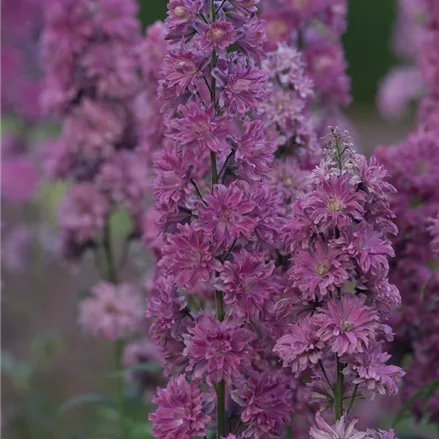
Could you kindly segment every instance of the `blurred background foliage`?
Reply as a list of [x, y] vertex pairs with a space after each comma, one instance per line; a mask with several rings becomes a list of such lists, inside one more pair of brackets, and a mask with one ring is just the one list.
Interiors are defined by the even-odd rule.
[[[349, 8], [348, 29], [344, 37], [344, 42], [349, 68], [348, 72], [352, 80], [353, 105], [369, 105], [374, 104], [377, 86], [385, 74], [396, 61], [390, 49], [390, 37], [396, 12], [396, 0], [349, 0]], [[166, 0], [139, 0], [140, 6], [140, 19], [145, 27], [154, 22], [166, 18]]]

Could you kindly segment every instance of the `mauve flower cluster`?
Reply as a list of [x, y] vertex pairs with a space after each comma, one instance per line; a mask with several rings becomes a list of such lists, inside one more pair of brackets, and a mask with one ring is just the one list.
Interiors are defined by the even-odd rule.
[[[281, 335], [273, 349], [296, 377], [303, 377], [305, 373], [313, 373], [313, 379], [308, 385], [311, 399], [326, 407], [334, 406], [337, 424], [332, 428], [317, 416], [317, 427], [312, 427], [310, 433], [312, 438], [331, 437], [353, 437], [353, 423], [346, 427], [341, 416], [349, 414], [350, 407], [345, 413], [343, 400], [360, 396], [372, 399], [375, 394], [392, 395], [397, 393], [397, 385], [404, 373], [399, 367], [386, 364], [390, 357], [384, 350], [384, 344], [392, 338], [392, 331], [386, 322], [391, 309], [400, 304], [399, 292], [388, 280], [389, 260], [394, 254], [389, 238], [398, 232], [392, 221], [394, 215], [390, 208], [389, 197], [396, 191], [387, 181], [387, 173], [373, 156], [368, 163], [365, 157], [355, 152], [347, 135], [332, 128], [332, 135], [325, 150], [322, 162], [313, 172], [312, 180], [313, 188], [294, 203], [291, 215], [284, 228], [284, 236], [290, 256], [291, 264], [287, 272], [288, 279], [283, 298], [276, 305], [279, 313], [278, 320]], [[362, 437], [370, 437], [365, 432]]]
[[295, 0], [291, 1], [275, 0], [261, 0], [262, 18], [267, 21], [268, 48], [273, 50], [279, 42], [285, 43], [289, 47], [301, 51], [306, 62], [307, 73], [314, 83], [316, 110], [314, 127], [317, 131], [317, 139], [326, 134], [328, 125], [337, 125], [347, 129], [348, 123], [339, 109], [350, 104], [350, 80], [346, 73], [347, 66], [341, 41], [341, 36], [346, 28], [347, 6], [346, 0]]
[[397, 5], [397, 17], [392, 36], [392, 49], [402, 62], [401, 66], [394, 67], [383, 80], [378, 93], [377, 100], [378, 107], [382, 115], [390, 119], [394, 119], [401, 118], [407, 112], [407, 108], [410, 103], [419, 99], [423, 92], [424, 88], [422, 80], [422, 75], [416, 61], [423, 44], [426, 35], [427, 9], [427, 0], [398, 0]]
[[[256, 0], [171, 0], [168, 5], [167, 31], [168, 50], [163, 62], [159, 90], [167, 142], [155, 161], [154, 198], [158, 216], [157, 226], [163, 231], [164, 244], [146, 313], [152, 320], [151, 335], [164, 359], [165, 369], [170, 373], [178, 373], [158, 395], [155, 401], [158, 407], [151, 415], [154, 435], [159, 438], [191, 438], [205, 435], [216, 423], [219, 437], [232, 433], [241, 438], [278, 438], [290, 420], [292, 395], [286, 374], [277, 367], [265, 344], [265, 321], [273, 318], [274, 305], [282, 287], [270, 249], [277, 243], [282, 224], [280, 196], [271, 190], [269, 181], [276, 143], [266, 138], [264, 122], [258, 118], [258, 111], [267, 98], [266, 73], [258, 66], [264, 54], [265, 27], [256, 14]], [[212, 411], [212, 404], [205, 404], [216, 394], [217, 416]], [[211, 310], [216, 302], [216, 316]]]
[[37, 55], [37, 40], [43, 24], [43, 13], [44, 1], [39, 2], [32, 0], [6, 0], [2, 2], [1, 53], [2, 70], [1, 87], [1, 101], [2, 117], [13, 121], [14, 125], [2, 134], [1, 169], [1, 198], [8, 203], [21, 204], [28, 202], [34, 194], [39, 178], [38, 168], [36, 164], [35, 149], [38, 142], [33, 141], [34, 131], [37, 123], [43, 121], [43, 116], [38, 102], [41, 88], [41, 73]]
[[[392, 184], [398, 189], [398, 193], [392, 197], [392, 208], [397, 216], [397, 224], [400, 232], [394, 241], [396, 258], [391, 265], [391, 278], [401, 292], [404, 305], [401, 310], [392, 316], [396, 334], [396, 340], [394, 346], [395, 356], [401, 361], [409, 356], [413, 357], [404, 380], [403, 397], [408, 398], [420, 389], [439, 379], [439, 370], [436, 366], [439, 358], [438, 337], [439, 326], [437, 293], [439, 286], [437, 242], [437, 217], [439, 210], [439, 195], [437, 189], [439, 182], [439, 144], [438, 139], [439, 91], [437, 78], [439, 77], [439, 59], [437, 55], [437, 49], [439, 42], [439, 11], [437, 2], [428, 0], [419, 5], [424, 7], [424, 27], [418, 31], [422, 34], [422, 45], [417, 55], [426, 93], [419, 104], [417, 126], [407, 139], [392, 147], [379, 147], [376, 153], [392, 175]], [[436, 423], [439, 418], [439, 389], [436, 388], [423, 409], [419, 400], [412, 407], [415, 414], [420, 418], [427, 412]]]
[[141, 37], [135, 0], [116, 1], [112, 0], [49, 1], [46, 10], [46, 24], [42, 39], [42, 52], [46, 74], [43, 101], [47, 109], [62, 121], [62, 134], [47, 152], [45, 164], [49, 177], [73, 182], [60, 208], [59, 215], [66, 255], [79, 256], [87, 247], [99, 245], [110, 215], [118, 209], [125, 209], [131, 216], [133, 225], [132, 236], [140, 233], [151, 193], [149, 177], [149, 166], [153, 149], [160, 145], [160, 133], [150, 132], [145, 129], [145, 119], [154, 111], [153, 92], [157, 86], [157, 74], [164, 51], [164, 42], [160, 23], [151, 28], [145, 38]]

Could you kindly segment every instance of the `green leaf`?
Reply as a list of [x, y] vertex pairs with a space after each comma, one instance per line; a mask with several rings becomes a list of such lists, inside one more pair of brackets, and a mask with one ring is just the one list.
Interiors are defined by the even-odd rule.
[[147, 362], [149, 363], [145, 363], [134, 366], [130, 368], [127, 368], [111, 374], [110, 377], [115, 378], [122, 376], [123, 376], [129, 373], [142, 371], [153, 372], [157, 372], [162, 370], [162, 366], [159, 363], [155, 362]]
[[424, 388], [420, 389], [416, 392], [408, 399], [403, 403], [396, 415], [394, 420], [392, 424], [392, 428], [393, 427], [401, 421], [407, 417], [407, 413], [418, 398], [422, 397], [422, 396], [424, 392]]
[[9, 374], [13, 371], [16, 366], [17, 361], [16, 360], [11, 353], [3, 350], [1, 352], [1, 368], [4, 373]]
[[107, 396], [99, 394], [83, 394], [72, 398], [67, 401], [60, 406], [58, 410], [58, 414], [63, 414], [70, 410], [79, 406], [87, 404], [104, 405], [106, 406], [111, 404], [111, 400]]
[[434, 381], [428, 385], [425, 389], [423, 397], [422, 407], [423, 413], [426, 409], [426, 407], [430, 398], [434, 395], [436, 391], [439, 387], [439, 381]]

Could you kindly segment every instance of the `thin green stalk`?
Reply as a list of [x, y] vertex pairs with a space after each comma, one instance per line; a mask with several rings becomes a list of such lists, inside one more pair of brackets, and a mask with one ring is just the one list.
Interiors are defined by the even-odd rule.
[[323, 374], [325, 380], [328, 386], [333, 393], [334, 393], [334, 387], [331, 383], [328, 377], [322, 361], [323, 360], [319, 360], [318, 363]]
[[222, 437], [226, 437], [227, 434], [226, 429], [225, 403], [225, 383], [223, 379], [217, 386], [217, 433], [218, 439]]
[[117, 340], [115, 343], [115, 367], [116, 371], [115, 384], [115, 391], [116, 401], [119, 413], [119, 420], [121, 439], [129, 439], [129, 432], [127, 423], [125, 402], [124, 391], [124, 377], [122, 373], [123, 369], [122, 359], [124, 347], [124, 340]]
[[111, 240], [111, 230], [109, 222], [109, 219], [107, 219], [103, 232], [102, 244], [105, 262], [105, 272], [103, 275], [107, 281], [114, 283], [118, 283], [117, 276], [117, 271], [116, 264], [114, 258], [113, 250]]
[[344, 384], [343, 365], [337, 356], [336, 360], [337, 372], [337, 378], [334, 398], [335, 400], [335, 415], [337, 421], [343, 416], [343, 400]]
[[356, 384], [353, 391], [352, 395], [350, 399], [349, 405], [347, 411], [347, 415], [349, 415], [353, 407], [356, 397], [359, 386], [359, 384]]

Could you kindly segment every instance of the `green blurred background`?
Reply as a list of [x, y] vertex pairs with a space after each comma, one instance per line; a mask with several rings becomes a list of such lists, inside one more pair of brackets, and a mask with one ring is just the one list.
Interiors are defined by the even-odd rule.
[[[349, 74], [352, 79], [352, 91], [354, 99], [354, 105], [365, 105], [374, 103], [377, 86], [380, 80], [395, 62], [389, 47], [389, 41], [396, 10], [396, 0], [349, 0], [349, 25], [348, 30], [344, 37], [344, 42], [349, 68]], [[146, 26], [157, 20], [166, 18], [166, 0], [139, 0], [141, 7], [140, 13], [142, 22]]]

